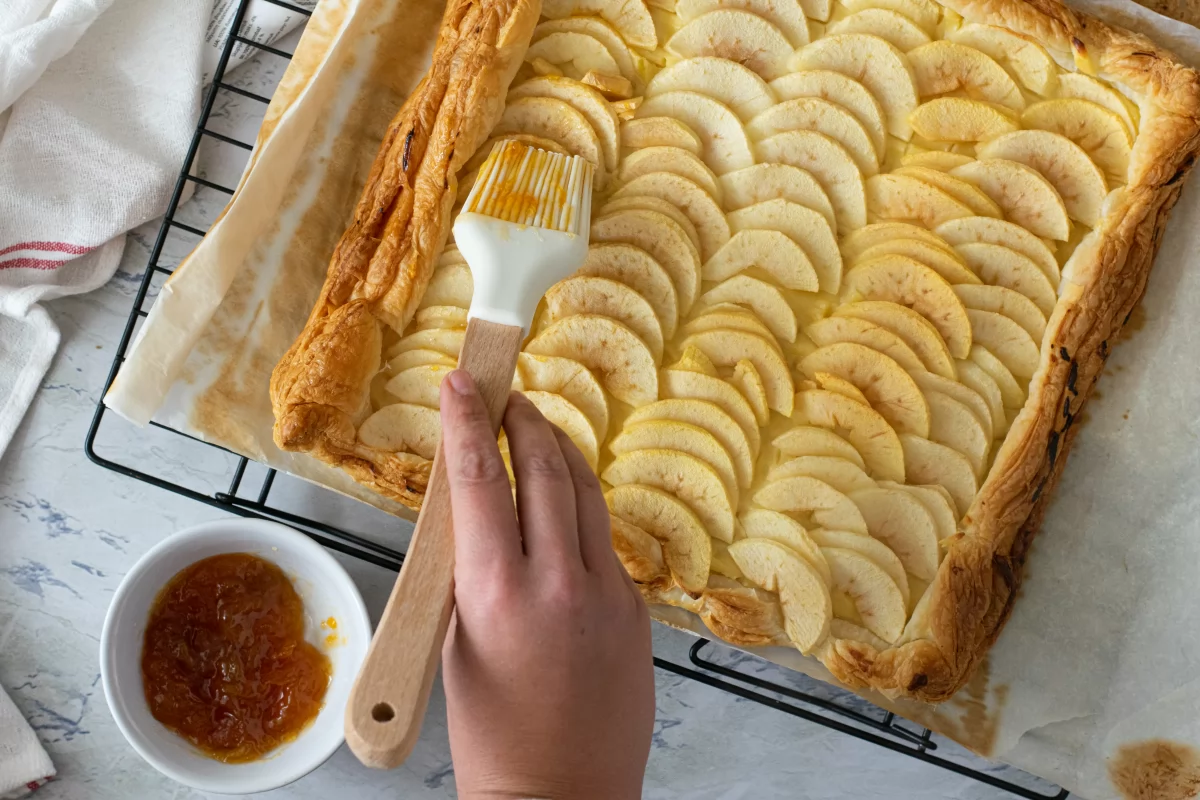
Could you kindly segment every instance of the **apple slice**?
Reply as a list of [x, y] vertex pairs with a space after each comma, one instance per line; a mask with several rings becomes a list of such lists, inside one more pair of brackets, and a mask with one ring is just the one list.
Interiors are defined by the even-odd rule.
[[880, 652], [889, 648], [891, 645], [861, 626], [836, 617], [831, 621], [830, 638], [851, 641], [861, 644], [866, 644]]
[[754, 411], [757, 422], [761, 426], [766, 425], [770, 418], [770, 413], [766, 387], [761, 375], [750, 360], [744, 359], [737, 362], [732, 372], [726, 379], [745, 396]]
[[686, 370], [714, 377], [720, 377], [715, 365], [702, 351], [695, 347], [683, 348], [681, 356], [675, 364], [671, 365], [672, 369]]
[[992, 376], [970, 359], [956, 361], [959, 382], [983, 399], [988, 409], [994, 438], [1000, 439], [1006, 434], [1008, 427], [1007, 417], [1004, 411], [1003, 396], [998, 384]]
[[657, 171], [646, 173], [626, 183], [613, 195], [617, 198], [632, 196], [647, 196], [656, 197], [678, 207], [692, 222], [701, 240], [701, 258], [706, 261], [730, 239], [730, 230], [723, 213], [713, 196], [693, 181], [672, 172]]
[[473, 292], [473, 280], [469, 268], [463, 263], [440, 267], [434, 272], [418, 306], [418, 310], [430, 307], [444, 305], [457, 306], [461, 308], [469, 308]]
[[795, 476], [769, 482], [753, 495], [753, 503], [769, 510], [810, 517], [816, 525], [850, 532], [859, 535], [867, 535], [867, 527], [858, 509], [847, 496], [821, 480], [805, 476]]
[[812, 376], [822, 372], [831, 373], [851, 383], [861, 391], [870, 405], [897, 431], [927, 436], [930, 424], [929, 409], [919, 387], [896, 361], [862, 344], [841, 342], [822, 347], [805, 357], [800, 364], [800, 369], [806, 374]]
[[892, 10], [904, 16], [915, 23], [930, 36], [935, 34], [942, 12], [940, 6], [931, 0], [847, 0], [843, 4], [853, 14], [871, 8], [880, 8]]
[[753, 452], [744, 432], [735, 420], [719, 406], [709, 401], [696, 399], [673, 398], [659, 401], [635, 409], [625, 421], [627, 427], [658, 421], [668, 421], [701, 428], [711, 434], [730, 456], [739, 487], [749, 487], [753, 474]]
[[851, 444], [831, 430], [813, 426], [802, 425], [793, 428], [775, 439], [772, 444], [784, 459], [806, 456], [824, 456], [835, 457], [847, 460], [865, 469], [865, 463], [859, 453]]
[[771, 284], [744, 274], [739, 274], [725, 280], [708, 291], [700, 299], [702, 304], [709, 306], [726, 303], [731, 303], [751, 309], [768, 328], [773, 336], [782, 341], [794, 342], [797, 335], [796, 313], [791, 309], [781, 291]]
[[1018, 162], [1036, 170], [1050, 181], [1062, 198], [1070, 217], [1090, 227], [1095, 227], [1099, 219], [1104, 199], [1108, 193], [1107, 183], [1100, 169], [1080, 146], [1058, 133], [1040, 130], [1022, 130], [1000, 136], [976, 147], [979, 158], [998, 158]]
[[838, 343], [853, 343], [870, 348], [895, 361], [907, 371], [926, 369], [915, 352], [895, 333], [868, 320], [846, 316], [834, 316], [821, 319], [805, 328], [806, 334], [820, 349]]
[[815, 271], [822, 291], [836, 293], [841, 285], [842, 260], [834, 232], [822, 216], [808, 207], [781, 199], [763, 201], [740, 209], [729, 214], [728, 219], [731, 229], [735, 232], [751, 229], [779, 230], [801, 246]]
[[868, 248], [897, 239], [915, 239], [953, 254], [952, 248], [942, 238], [926, 229], [909, 223], [895, 222], [878, 222], [850, 232], [842, 241], [841, 246], [844, 257], [851, 260], [857, 259]]
[[1077, 98], [1044, 100], [1027, 108], [1021, 115], [1021, 123], [1024, 127], [1050, 131], [1064, 136], [1080, 146], [1108, 176], [1120, 183], [1127, 183], [1130, 157], [1133, 144], [1132, 136], [1118, 115], [1104, 107], [1091, 101]]
[[1007, 287], [1026, 296], [1048, 317], [1052, 313], [1057, 301], [1057, 295], [1049, 280], [1032, 260], [1016, 251], [1000, 245], [982, 242], [960, 244], [955, 248], [965, 261], [985, 283]]
[[872, 140], [877, 156], [881, 161], [885, 154], [886, 132], [883, 109], [873, 95], [859, 82], [838, 72], [827, 70], [806, 70], [785, 75], [771, 82], [770, 86], [781, 101], [805, 97], [820, 98], [834, 103], [844, 108], [854, 115]]
[[543, 329], [563, 318], [580, 314], [600, 315], [616, 320], [631, 330], [647, 345], [655, 362], [661, 361], [664, 346], [662, 329], [654, 310], [644, 298], [625, 284], [607, 278], [584, 276], [576, 276], [555, 284], [545, 295], [545, 309], [539, 321], [539, 329]]
[[[624, 569], [635, 582], [641, 584], [650, 584], [668, 575], [662, 547], [656, 539], [644, 530], [610, 513], [610, 532], [612, 546]], [[703, 579], [707, 582], [707, 573]]]
[[862, 173], [851, 155], [834, 139], [814, 131], [793, 130], [774, 135], [757, 143], [756, 151], [760, 160], [785, 164], [807, 170], [817, 179], [832, 204], [839, 229], [849, 230], [866, 225], [866, 204]]
[[907, 52], [930, 42], [930, 36], [915, 23], [898, 12], [883, 8], [866, 8], [861, 11], [851, 14], [832, 24], [826, 29], [829, 34], [870, 34], [884, 39], [902, 51]]
[[586, 117], [566, 102], [552, 97], [530, 96], [507, 102], [503, 113], [492, 134], [499, 136], [515, 133], [525, 133], [556, 142], [573, 155], [577, 155], [593, 164], [596, 168], [597, 189], [601, 188], [607, 177], [600, 139]]
[[824, 37], [798, 50], [789, 63], [792, 70], [829, 70], [843, 74], [863, 84], [877, 100], [884, 111], [889, 133], [907, 142], [913, 132], [907, 118], [917, 105], [917, 89], [912, 68], [902, 52], [884, 39], [866, 34], [841, 34]]
[[556, 33], [579, 33], [588, 35], [602, 43], [612, 57], [617, 67], [617, 73], [600, 71], [605, 75], [622, 77], [634, 87], [640, 86], [642, 82], [634, 55], [619, 34], [605, 20], [595, 17], [569, 17], [543, 21], [534, 29], [532, 42], [536, 42], [548, 35]]
[[592, 221], [590, 236], [593, 242], [616, 242], [633, 245], [649, 253], [667, 272], [678, 296], [679, 312], [684, 315], [692, 306], [698, 293], [700, 279], [698, 254], [694, 251], [685, 231], [664, 215], [644, 210], [627, 210], [604, 215]]
[[769, 340], [749, 332], [727, 329], [715, 329], [695, 333], [684, 340], [682, 347], [695, 346], [707, 355], [718, 367], [735, 365], [740, 359], [747, 359], [754, 365], [761, 377], [767, 394], [769, 407], [785, 416], [791, 416], [793, 408], [793, 397], [794, 387], [787, 363]]
[[899, 438], [903, 446], [905, 470], [909, 480], [914, 484], [937, 484], [946, 489], [952, 497], [957, 508], [964, 514], [969, 510], [978, 488], [976, 476], [966, 457], [948, 447], [914, 435], [904, 434]]
[[453, 329], [431, 328], [407, 335], [391, 346], [385, 354], [385, 358], [390, 361], [401, 354], [410, 350], [421, 349], [429, 349], [439, 352], [457, 359], [459, 355], [465, 335], [465, 330], [459, 329]]
[[1002, 28], [969, 22], [951, 33], [948, 38], [955, 42], [981, 51], [1002, 65], [1033, 93], [1044, 96], [1052, 95], [1062, 77], [1071, 73], [1061, 73], [1054, 61], [1042, 47], [1031, 41]]
[[768, 81], [787, 73], [787, 61], [794, 48], [780, 29], [766, 19], [751, 12], [723, 7], [700, 15], [688, 22], [670, 38], [666, 45], [667, 51], [683, 59], [707, 56], [723, 58], [745, 65]]
[[[815, 372], [812, 377], [812, 382], [818, 388], [837, 393], [864, 405], [870, 406], [869, 402], [861, 390], [848, 381], [832, 373], [826, 372]], [[807, 380], [801, 388], [811, 388]]]
[[641, 484], [662, 490], [684, 502], [700, 519], [711, 536], [726, 542], [733, 541], [733, 509], [723, 483], [716, 471], [698, 458], [676, 450], [655, 449], [651, 450], [635, 450], [619, 456], [603, 471], [602, 478], [613, 487], [631, 484]]
[[[698, 259], [700, 246], [700, 239], [695, 227], [689, 218], [675, 206], [660, 198], [642, 195], [617, 198], [610, 198], [604, 202], [597, 213], [598, 217], [625, 210], [644, 210], [656, 212], [667, 217], [678, 225], [684, 232], [691, 243], [693, 252]], [[656, 148], [646, 148], [651, 150]]]
[[836, 224], [832, 205], [818, 181], [807, 171], [787, 164], [763, 163], [722, 175], [719, 181], [724, 193], [724, 207], [732, 211], [771, 200], [781, 199], [810, 208], [823, 216], [832, 230]]
[[652, 78], [646, 90], [646, 95], [650, 97], [673, 91], [691, 91], [710, 96], [732, 109], [742, 120], [747, 121], [774, 104], [775, 98], [765, 81], [752, 70], [741, 64], [723, 58], [711, 57], [699, 57], [679, 61], [664, 68]]
[[1052, 286], [1057, 289], [1060, 278], [1059, 266], [1053, 253], [1043, 240], [1016, 224], [1003, 220], [980, 217], [970, 217], [950, 221], [937, 228], [937, 234], [952, 246], [976, 242], [985, 242], [1005, 246], [1033, 260], [1050, 281]]
[[981, 101], [957, 97], [939, 97], [922, 104], [910, 114], [909, 120], [914, 132], [925, 139], [936, 142], [974, 143], [1016, 130], [1019, 126], [1015, 120], [997, 107]]
[[357, 433], [358, 441], [370, 448], [393, 453], [406, 452], [415, 454], [429, 460], [434, 458], [441, 435], [441, 424], [438, 409], [405, 403], [394, 403], [378, 409], [360, 425]]
[[661, 544], [664, 561], [681, 587], [687, 592], [701, 592], [707, 584], [712, 558], [712, 541], [700, 518], [685, 504], [668, 493], [652, 487], [636, 484], [628, 484], [611, 489], [604, 495], [610, 510], [615, 517], [648, 533]]
[[[907, 572], [921, 580], [930, 581], [935, 577], [940, 558], [939, 535], [933, 517], [921, 501], [906, 491], [883, 487], [875, 487], [854, 492], [850, 497], [862, 511], [872, 537], [882, 542], [896, 555], [903, 566], [902, 573]], [[905, 589], [908, 582], [904, 579]]]
[[695, 399], [713, 403], [734, 419], [745, 435], [753, 453], [757, 453], [760, 445], [760, 431], [754, 412], [745, 397], [729, 383], [717, 377], [681, 369], [670, 368], [660, 371], [660, 384], [665, 399]]
[[801, 5], [780, 0], [689, 0], [678, 0], [674, 8], [675, 12], [683, 22], [687, 23], [711, 11], [732, 8], [750, 12], [768, 21], [779, 29], [785, 36], [793, 48], [807, 44], [809, 40], [808, 26]]
[[779, 231], [747, 229], [738, 231], [703, 267], [702, 276], [705, 281], [722, 281], [748, 269], [754, 268], [763, 272], [784, 288], [815, 292], [819, 290], [819, 280], [812, 264], [805, 253], [795, 241]]
[[1065, 204], [1051, 183], [1038, 172], [1022, 164], [1004, 159], [977, 160], [954, 169], [950, 173], [979, 187], [1000, 206], [1007, 218], [1037, 236], [1066, 242], [1070, 234], [1070, 224]]
[[915, 75], [920, 97], [929, 97], [957, 93], [971, 99], [1002, 106], [1018, 112], [1025, 108], [1024, 98], [1019, 88], [1006, 71], [994, 60], [978, 49], [948, 40], [938, 40], [916, 48], [907, 53]]
[[826, 135], [838, 142], [851, 156], [862, 173], [867, 176], [876, 174], [879, 170], [879, 160], [873, 143], [864, 127], [849, 111], [834, 103], [817, 97], [800, 97], [778, 103], [755, 117], [747, 126], [747, 131], [752, 139], [759, 140], [784, 132], [794, 130], [812, 130]]
[[507, 102], [526, 97], [548, 97], [564, 101], [585, 117], [597, 135], [601, 147], [606, 171], [612, 173], [617, 170], [619, 155], [619, 120], [608, 102], [598, 91], [584, 84], [562, 77], [547, 76], [533, 78], [509, 90]]
[[665, 146], [657, 146], [632, 151], [621, 162], [619, 177], [623, 183], [628, 183], [647, 175], [661, 172], [678, 175], [702, 188], [710, 197], [719, 202], [722, 195], [716, 176], [696, 155], [682, 148]]
[[1005, 316], [992, 312], [968, 309], [967, 314], [970, 320], [974, 341], [991, 351], [1012, 373], [1016, 377], [1027, 381], [1036, 370], [1040, 359], [1039, 348], [1030, 335], [1014, 321]]
[[714, 436], [702, 427], [676, 421], [654, 420], [625, 426], [620, 433], [609, 442], [609, 448], [616, 457], [638, 450], [672, 450], [682, 452], [701, 460], [716, 472], [724, 486], [732, 508], [738, 505], [738, 483], [731, 457]]
[[912, 349], [926, 369], [944, 377], [955, 378], [953, 359], [946, 343], [936, 328], [927, 319], [911, 309], [893, 302], [883, 301], [866, 301], [844, 304], [834, 311], [835, 316], [863, 319], [873, 323], [893, 333]]
[[748, 581], [778, 594], [788, 638], [801, 653], [808, 654], [827, 637], [832, 616], [832, 606], [828, 585], [814, 567], [793, 550], [770, 539], [754, 538], [737, 541], [729, 547], [729, 553]]
[[853, 552], [865, 558], [884, 572], [899, 587], [906, 608], [909, 602], [909, 587], [903, 564], [897, 556], [884, 542], [869, 535], [862, 535], [839, 530], [813, 529], [808, 536], [823, 550], [830, 548], [839, 548]]
[[[621, 128], [621, 143], [624, 148], [638, 149], [655, 146], [670, 146], [684, 149], [696, 155], [701, 155], [704, 151], [704, 144], [699, 135], [686, 124], [670, 116], [645, 116], [623, 121]], [[643, 107], [639, 105], [638, 112]]]
[[[991, 440], [990, 431], [986, 430], [969, 408], [951, 397], [938, 391], [927, 390], [924, 394], [929, 405], [931, 422], [929, 439], [953, 449], [966, 457], [976, 475], [982, 477]], [[987, 422], [990, 428], [990, 415]]]
[[779, 543], [793, 550], [813, 566], [827, 584], [831, 582], [830, 570], [818, 546], [799, 522], [779, 512], [762, 509], [752, 509], [740, 515], [739, 520], [746, 538], [768, 539]]
[[599, 374], [605, 389], [617, 399], [632, 406], [644, 405], [657, 399], [658, 391], [655, 361], [649, 349], [633, 331], [616, 321], [599, 315], [582, 314], [560, 319], [536, 335], [525, 347], [526, 352], [538, 355], [556, 356], [573, 359]]
[[410, 327], [412, 332], [434, 328], [453, 329], [465, 329], [467, 322], [467, 309], [457, 306], [445, 305], [443, 306], [431, 306], [418, 310]]
[[[955, 535], [959, 516], [952, 497], [946, 489], [939, 485], [907, 485], [890, 482], [881, 482], [880, 487], [905, 492], [919, 501], [925, 508], [934, 524], [938, 547], [935, 553], [935, 566], [940, 563], [942, 544]], [[932, 580], [931, 576], [922, 580]]]
[[597, 242], [590, 245], [584, 265], [577, 274], [614, 280], [624, 284], [638, 293], [650, 304], [660, 324], [664, 338], [669, 338], [674, 335], [679, 315], [677, 294], [669, 275], [657, 260], [647, 252], [633, 245], [618, 243]]
[[534, 390], [527, 390], [522, 393], [534, 404], [547, 420], [562, 430], [580, 450], [592, 470], [596, 470], [599, 458], [599, 444], [594, 427], [581, 410], [564, 397], [556, 393]]
[[409, 369], [420, 366], [431, 365], [447, 367], [451, 369], [457, 366], [457, 359], [434, 350], [426, 349], [413, 349], [400, 354], [387, 363], [384, 373], [389, 379]]
[[1131, 134], [1137, 131], [1137, 108], [1117, 91], [1098, 80], [1082, 73], [1064, 73], [1058, 76], [1058, 97], [1063, 98], [1076, 98], [1092, 102], [1105, 108], [1118, 116], [1124, 123]]
[[621, 0], [617, 3], [610, 0], [544, 0], [541, 6], [542, 15], [550, 19], [585, 16], [598, 16], [611, 25], [630, 46], [652, 50], [659, 44], [653, 19], [643, 0]]
[[796, 409], [792, 417], [796, 422], [830, 429], [845, 437], [862, 456], [869, 474], [878, 479], [904, 481], [903, 455], [895, 432], [883, 417], [871, 408], [836, 393], [824, 390], [806, 390], [796, 394]]
[[995, 380], [1001, 392], [1005, 408], [1019, 409], [1024, 406], [1027, 395], [1026, 390], [1004, 363], [999, 360], [990, 350], [977, 343], [972, 346], [969, 360], [976, 364]]
[[805, 476], [817, 479], [846, 494], [862, 489], [873, 488], [876, 484], [863, 469], [849, 460], [837, 457], [806, 455], [784, 461], [768, 470], [766, 481], [770, 483], [796, 476]]
[[522, 353], [518, 357], [516, 373], [525, 390], [548, 392], [560, 395], [570, 402], [584, 414], [594, 429], [596, 438], [601, 441], [606, 437], [609, 423], [609, 412], [608, 403], [601, 386], [594, 374], [578, 362], [570, 359]]
[[803, 424], [795, 427], [780, 435], [772, 442], [772, 446], [777, 450], [779, 458], [785, 461], [808, 456], [828, 457], [851, 462], [858, 467], [865, 470], [866, 466], [861, 454], [846, 440], [830, 429]]
[[[682, 327], [682, 333], [685, 338], [697, 333], [719, 329], [725, 329], [746, 332], [762, 338], [772, 345], [776, 350], [780, 350], [769, 329], [759, 317], [743, 308], [732, 304], [723, 304], [719, 306], [706, 308]], [[694, 349], [703, 353], [699, 347]], [[714, 369], [719, 365], [714, 363]], [[708, 359], [707, 353], [703, 356]]]
[[973, 160], [971, 156], [959, 153], [937, 150], [930, 150], [926, 151], [906, 153], [900, 160], [903, 167], [923, 167], [944, 172], [948, 172], [955, 168]]
[[922, 391], [937, 391], [950, 397], [967, 406], [977, 419], [985, 428], [989, 441], [992, 436], [991, 415], [986, 403], [977, 393], [958, 381], [945, 378], [926, 372], [917, 372], [911, 376]]
[[706, 95], [690, 91], [672, 91], [647, 98], [637, 111], [637, 118], [667, 116], [682, 122], [700, 138], [702, 145], [702, 159], [719, 175], [754, 164], [753, 150], [740, 120], [734, 111], [722, 103]]
[[968, 268], [957, 254], [915, 239], [895, 239], [872, 246], [863, 251], [855, 260], [853, 265], [869, 262], [878, 258], [901, 257], [915, 261], [932, 269], [952, 285], [963, 284], [981, 284], [980, 279]]
[[860, 299], [868, 301], [887, 301], [911, 308], [931, 323], [945, 341], [951, 355], [955, 357], [966, 357], [971, 345], [971, 328], [964, 308], [948, 282], [930, 268], [901, 256], [886, 256], [857, 266], [846, 272], [844, 295], [852, 302]]
[[854, 551], [837, 547], [829, 547], [821, 549], [829, 564], [833, 580], [833, 593], [847, 596], [853, 604], [858, 616], [869, 631], [887, 642], [895, 642], [902, 633], [906, 619], [906, 605], [902, 591], [897, 583], [880, 567], [866, 557]]
[[1026, 296], [1003, 286], [965, 286], [955, 286], [955, 292], [966, 308], [995, 312], [1010, 318], [1028, 332], [1035, 342], [1041, 342], [1046, 326], [1046, 318], [1036, 304]]
[[456, 246], [448, 245], [439, 256], [435, 266], [439, 269], [445, 267], [459, 265], [466, 266], [466, 260]]
[[1002, 210], [984, 193], [973, 185], [952, 176], [943, 171], [927, 167], [917, 166], [906, 166], [895, 170], [893, 174], [915, 178], [936, 187], [967, 207], [976, 215], [1000, 218]]
[[972, 210], [937, 187], [913, 177], [892, 173], [874, 175], [866, 181], [865, 190], [868, 218], [873, 220], [906, 222], [932, 229], [948, 220], [972, 215]]
[[556, 68], [568, 79], [577, 82], [587, 73], [593, 71], [605, 74], [620, 75], [620, 69], [611, 51], [599, 40], [584, 31], [565, 31], [545, 34], [531, 43], [526, 53], [526, 62], [549, 64]]
[[453, 370], [454, 366], [429, 364], [409, 368], [392, 377], [386, 384], [386, 389], [401, 402], [436, 409], [440, 408], [440, 388], [442, 380]]

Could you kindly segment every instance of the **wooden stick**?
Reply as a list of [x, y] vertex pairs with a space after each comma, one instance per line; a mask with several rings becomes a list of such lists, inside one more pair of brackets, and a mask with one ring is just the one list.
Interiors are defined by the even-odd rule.
[[[365, 766], [387, 769], [396, 767], [408, 757], [418, 738], [453, 606], [454, 543], [449, 490], [442, 449], [439, 444], [421, 511], [404, 563], [348, 701], [345, 719], [345, 737], [352, 751]], [[468, 324], [458, 366], [472, 375], [488, 409], [493, 431], [497, 435], [510, 391], [523, 333], [521, 329], [472, 318]]]

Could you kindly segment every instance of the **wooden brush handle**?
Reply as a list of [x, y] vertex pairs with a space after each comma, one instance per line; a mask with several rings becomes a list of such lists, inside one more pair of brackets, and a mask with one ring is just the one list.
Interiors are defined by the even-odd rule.
[[[352, 751], [365, 766], [390, 769], [405, 761], [417, 741], [453, 605], [454, 544], [449, 490], [442, 448], [439, 444], [421, 510], [405, 560], [348, 701], [345, 719], [345, 737]], [[521, 329], [472, 318], [468, 324], [458, 366], [471, 374], [488, 409], [493, 432], [497, 434], [510, 391], [523, 333]]]

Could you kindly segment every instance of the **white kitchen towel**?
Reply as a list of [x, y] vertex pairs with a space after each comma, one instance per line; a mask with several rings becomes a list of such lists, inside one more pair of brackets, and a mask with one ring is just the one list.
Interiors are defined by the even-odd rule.
[[115, 271], [123, 250], [125, 232], [163, 213], [198, 116], [202, 55], [212, 0], [0, 0], [0, 102], [13, 102], [8, 111], [0, 104], [0, 455], [4, 451], [53, 357], [59, 333], [40, 303], [61, 296], [89, 291], [105, 283]]
[[33, 731], [22, 717], [15, 705], [4, 691], [0, 688], [0, 799], [21, 797], [42, 785], [56, 774], [54, 767]]

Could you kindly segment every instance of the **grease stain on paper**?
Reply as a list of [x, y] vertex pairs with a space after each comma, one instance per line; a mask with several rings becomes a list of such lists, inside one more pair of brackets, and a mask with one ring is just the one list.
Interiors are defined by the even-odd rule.
[[1200, 751], [1191, 745], [1160, 739], [1151, 739], [1123, 745], [1108, 761], [1108, 774], [1115, 788], [1127, 800], [1192, 800], [1200, 795]]

